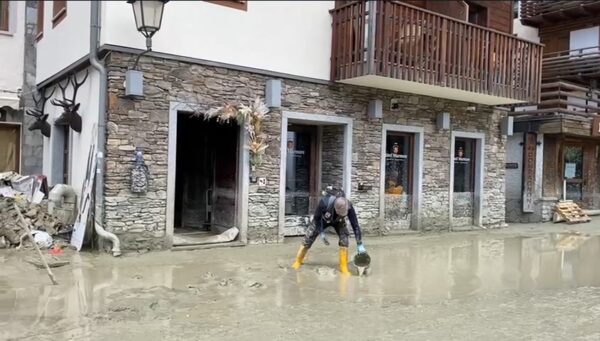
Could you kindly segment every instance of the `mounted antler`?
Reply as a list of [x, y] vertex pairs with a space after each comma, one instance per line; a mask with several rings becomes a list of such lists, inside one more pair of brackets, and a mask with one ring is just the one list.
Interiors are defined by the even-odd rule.
[[[61, 100], [52, 100], [52, 104], [62, 107], [64, 110], [60, 117], [55, 120], [55, 124], [62, 125], [68, 124], [75, 132], [81, 132], [82, 126], [82, 120], [78, 110], [80, 106], [80, 103], [75, 103], [78, 89], [84, 84], [87, 79], [89, 73], [87, 69], [85, 75], [82, 81], [78, 82], [76, 74], [72, 74], [67, 80], [64, 86], [59, 83], [58, 85], [61, 91], [63, 99]], [[66, 89], [70, 83], [73, 85], [73, 91], [72, 98], [69, 100], [66, 96]]]
[[51, 135], [51, 127], [47, 120], [49, 115], [44, 113], [45, 105], [47, 101], [53, 94], [55, 89], [46, 97], [46, 92], [47, 88], [43, 88], [40, 93], [41, 97], [37, 99], [34, 93], [32, 96], [33, 100], [36, 106], [34, 109], [27, 109], [25, 114], [35, 117], [36, 121], [27, 128], [31, 131], [36, 130], [40, 130], [43, 136], [50, 137]]

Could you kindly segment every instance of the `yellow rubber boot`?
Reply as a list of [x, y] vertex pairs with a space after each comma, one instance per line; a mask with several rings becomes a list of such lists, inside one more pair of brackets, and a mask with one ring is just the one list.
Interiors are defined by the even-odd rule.
[[296, 270], [300, 268], [304, 261], [304, 259], [308, 251], [308, 248], [303, 245], [302, 244], [297, 254], [295, 261], [292, 266], [292, 268], [296, 269]]
[[349, 275], [351, 274], [349, 270], [348, 269], [348, 248], [346, 247], [340, 247], [339, 256], [339, 270], [341, 274], [345, 275]]

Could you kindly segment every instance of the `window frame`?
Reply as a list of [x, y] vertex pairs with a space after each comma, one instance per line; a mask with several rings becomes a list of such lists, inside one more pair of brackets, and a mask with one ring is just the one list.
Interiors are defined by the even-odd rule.
[[53, 0], [52, 4], [53, 8], [52, 11], [53, 15], [52, 20], [53, 28], [55, 27], [64, 20], [67, 14], [67, 3], [69, 3], [65, 0]]
[[205, 0], [205, 2], [206, 2], [223, 6], [243, 11], [247, 11], [248, 4], [248, 0]]

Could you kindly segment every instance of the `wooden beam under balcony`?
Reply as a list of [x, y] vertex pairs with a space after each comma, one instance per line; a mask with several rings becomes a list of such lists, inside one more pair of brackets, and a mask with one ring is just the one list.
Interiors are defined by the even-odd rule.
[[332, 80], [353, 84], [492, 105], [538, 101], [540, 87], [542, 46], [505, 33], [472, 24], [401, 2], [391, 1], [357, 1], [332, 10], [333, 24], [331, 71]]
[[594, 0], [566, 1], [556, 0], [520, 0], [520, 12], [521, 22], [526, 25], [538, 27], [545, 24], [549, 24], [565, 20], [569, 20], [589, 16], [597, 15], [600, 11], [600, 0]]
[[558, 82], [544, 83], [541, 87], [541, 101], [534, 107], [527, 107], [524, 109], [516, 109], [511, 115], [519, 117], [533, 117], [543, 115], [562, 115], [582, 117], [594, 117], [600, 114], [600, 91], [572, 83], [563, 81]]
[[542, 81], [568, 80], [574, 81], [579, 80], [586, 80], [600, 78], [600, 46], [594, 46], [585, 48], [565, 51], [555, 52], [544, 55], [542, 66]]

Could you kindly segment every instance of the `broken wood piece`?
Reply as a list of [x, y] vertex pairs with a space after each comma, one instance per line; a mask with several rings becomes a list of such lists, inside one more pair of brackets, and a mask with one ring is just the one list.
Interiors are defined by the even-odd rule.
[[14, 204], [13, 204], [18, 214], [19, 218], [23, 224], [31, 241], [33, 241], [33, 244], [45, 267], [49, 277], [53, 284], [56, 285], [58, 284], [45, 258], [35, 240], [28, 225], [25, 220], [19, 208], [15, 202]]

